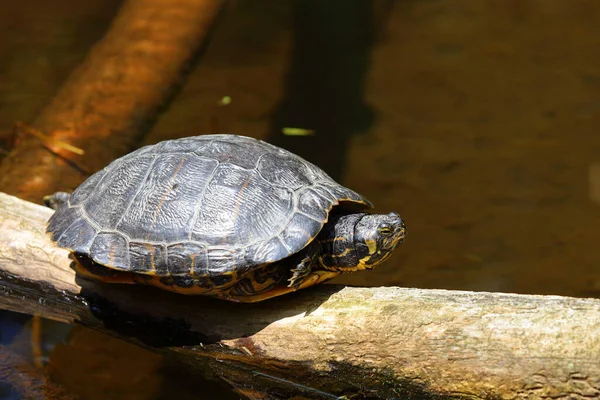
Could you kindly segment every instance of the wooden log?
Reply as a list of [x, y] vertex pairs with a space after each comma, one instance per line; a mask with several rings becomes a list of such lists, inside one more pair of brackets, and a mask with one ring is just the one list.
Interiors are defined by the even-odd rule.
[[[44, 142], [32, 134], [27, 134], [28, 128], [23, 126], [18, 145], [0, 164], [0, 190], [39, 203], [43, 197], [58, 190], [71, 190], [78, 186], [87, 176], [135, 148], [145, 132], [150, 129], [159, 111], [166, 106], [184, 79], [184, 73], [189, 70], [208, 38], [217, 17], [224, 8], [225, 0], [126, 0], [105, 36], [93, 49], [81, 65], [73, 72], [52, 101], [41, 113], [34, 122], [29, 132], [39, 132], [49, 137], [50, 141]], [[86, 154], [82, 157], [57, 145], [56, 140], [85, 150]]]
[[590, 399], [600, 396], [600, 300], [563, 297], [412, 289], [394, 287], [358, 288], [324, 285], [256, 304], [235, 304], [208, 298], [165, 293], [149, 287], [105, 284], [81, 279], [71, 270], [67, 252], [54, 246], [44, 232], [44, 224], [53, 211], [0, 193], [0, 308], [33, 314], [103, 330], [175, 357], [250, 390], [252, 385], [267, 384], [275, 387], [270, 398], [283, 398], [299, 394], [312, 398], [334, 398], [341, 395], [359, 398], [413, 398], [526, 399], [549, 398]]

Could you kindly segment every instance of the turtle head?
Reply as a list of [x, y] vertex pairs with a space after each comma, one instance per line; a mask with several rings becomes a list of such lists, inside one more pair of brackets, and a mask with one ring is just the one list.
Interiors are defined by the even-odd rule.
[[372, 269], [387, 259], [399, 245], [403, 243], [405, 236], [406, 226], [404, 222], [397, 213], [392, 212], [388, 214], [366, 214], [355, 223], [354, 230], [354, 246], [357, 257], [357, 264], [353, 270]]
[[374, 268], [388, 258], [398, 246], [402, 244], [405, 236], [405, 224], [398, 214], [393, 212], [388, 214], [378, 214], [356, 213], [334, 215], [321, 233], [320, 245], [321, 249], [319, 259], [321, 267], [326, 270], [341, 272], [349, 272]]

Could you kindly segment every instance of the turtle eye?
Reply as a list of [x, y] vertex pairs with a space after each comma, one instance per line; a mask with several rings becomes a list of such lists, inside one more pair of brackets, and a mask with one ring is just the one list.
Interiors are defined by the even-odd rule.
[[379, 228], [379, 233], [382, 235], [387, 236], [391, 235], [393, 231], [391, 227], [386, 225], [383, 226]]

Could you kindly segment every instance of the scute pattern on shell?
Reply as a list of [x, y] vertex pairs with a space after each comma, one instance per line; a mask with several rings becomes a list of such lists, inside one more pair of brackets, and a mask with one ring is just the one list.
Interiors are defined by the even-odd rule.
[[263, 264], [277, 261], [301, 250], [317, 235], [327, 220], [330, 209], [341, 202], [353, 203], [359, 207], [368, 208], [371, 204], [359, 194], [338, 184], [316, 166], [287, 151], [256, 139], [234, 135], [205, 135], [166, 141], [139, 149], [113, 162], [92, 176], [73, 193], [67, 206], [58, 209], [49, 221], [48, 230], [58, 245], [92, 258], [95, 262], [114, 269], [166, 276], [212, 276], [225, 273], [247, 271]]

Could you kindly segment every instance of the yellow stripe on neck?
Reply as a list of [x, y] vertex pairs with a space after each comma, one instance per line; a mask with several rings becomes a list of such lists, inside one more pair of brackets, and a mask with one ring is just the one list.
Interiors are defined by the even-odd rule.
[[374, 240], [365, 240], [365, 242], [367, 246], [369, 251], [369, 255], [373, 255], [377, 250], [377, 242]]

